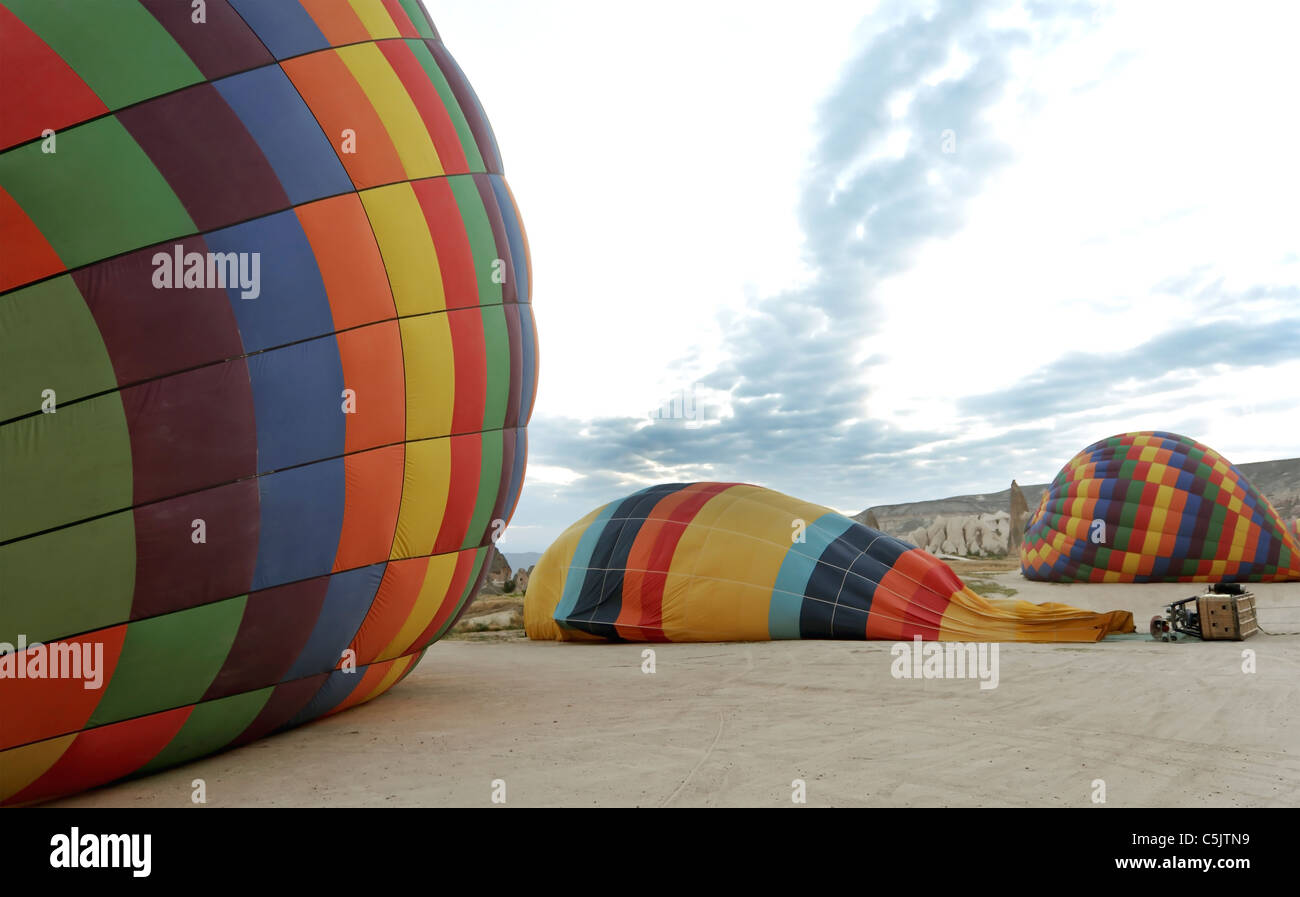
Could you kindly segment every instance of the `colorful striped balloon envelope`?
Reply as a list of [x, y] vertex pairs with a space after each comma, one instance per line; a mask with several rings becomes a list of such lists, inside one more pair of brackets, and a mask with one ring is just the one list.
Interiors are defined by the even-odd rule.
[[856, 522], [829, 509], [753, 485], [726, 483], [656, 485], [597, 509], [573, 525], [544, 553], [530, 578], [525, 603], [525, 626], [532, 639], [659, 641], [747, 641], [800, 638], [901, 640], [1087, 642], [1134, 629], [1129, 612], [1095, 613], [1061, 605], [986, 598], [975, 593], [942, 561], [914, 546]]
[[1185, 436], [1164, 432], [1137, 432], [1112, 437], [1085, 448], [1060, 471], [1042, 498], [1027, 527], [1021, 551], [1022, 574], [1031, 579], [1050, 581], [1106, 582], [1272, 582], [1300, 579], [1300, 541], [1268, 501], [1236, 468], [1215, 451]]
[[527, 244], [491, 129], [473, 92], [417, 0], [0, 0], [0, 404], [0, 651], [0, 802], [27, 803], [183, 761], [365, 702], [400, 681], [475, 595], [492, 551], [491, 538], [510, 519], [521, 488], [537, 361]]

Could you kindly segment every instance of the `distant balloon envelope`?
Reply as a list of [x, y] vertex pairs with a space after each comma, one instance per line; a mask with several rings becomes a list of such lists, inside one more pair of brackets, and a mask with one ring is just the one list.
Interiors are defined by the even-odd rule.
[[484, 111], [417, 0], [210, 0], [202, 6], [174, 0], [0, 0], [0, 372], [0, 642], [15, 649], [0, 659], [0, 802], [28, 803], [164, 767], [350, 707], [381, 694], [408, 673], [475, 595], [492, 553], [491, 538], [511, 516], [520, 491], [537, 376], [528, 246]]
[[567, 529], [541, 557], [529, 580], [525, 604], [525, 627], [532, 639], [693, 642], [813, 638], [975, 641], [1097, 641], [1112, 632], [1133, 631], [1132, 615], [1126, 612], [1095, 613], [1061, 605], [984, 598], [969, 589], [945, 563], [924, 551], [825, 508], [756, 486], [726, 482], [656, 485], [595, 510]]
[[1087, 447], [1062, 469], [1042, 497], [1030, 521], [1021, 550], [1022, 571], [1027, 578], [1048, 581], [1111, 582], [1271, 582], [1300, 579], [1300, 540], [1269, 503], [1234, 466], [1213, 450], [1189, 438], [1166, 432], [1138, 432], [1115, 436]]

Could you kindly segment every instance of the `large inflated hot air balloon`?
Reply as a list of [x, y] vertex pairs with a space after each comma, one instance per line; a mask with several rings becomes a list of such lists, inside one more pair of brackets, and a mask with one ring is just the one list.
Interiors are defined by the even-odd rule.
[[530, 579], [525, 602], [525, 625], [530, 639], [662, 641], [741, 641], [808, 638], [979, 641], [1097, 641], [1110, 632], [1133, 630], [1129, 612], [1094, 613], [1061, 605], [987, 599], [969, 590], [947, 565], [921, 550], [823, 507], [752, 485], [721, 483], [656, 485], [599, 508], [573, 525], [543, 554]]
[[97, 0], [0, 0], [0, 563], [0, 741], [0, 802], [27, 803], [187, 760], [367, 701], [398, 682], [473, 598], [492, 550], [491, 537], [511, 515], [520, 490], [537, 368], [527, 245], [490, 128], [474, 94], [417, 0]]
[[1213, 581], [1268, 582], [1300, 579], [1300, 543], [1270, 504], [1235, 467], [1216, 452], [1184, 436], [1163, 432], [1136, 432], [1112, 437], [1087, 447], [1061, 470], [1041, 499], [1027, 529], [1021, 551], [1022, 573], [1031, 580], [1105, 582]]

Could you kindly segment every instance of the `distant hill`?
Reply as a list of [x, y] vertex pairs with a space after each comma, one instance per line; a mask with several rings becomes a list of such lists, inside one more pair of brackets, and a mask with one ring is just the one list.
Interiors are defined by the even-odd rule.
[[[1001, 491], [898, 504], [873, 506], [854, 516], [855, 520], [865, 523], [868, 514], [873, 514], [885, 533], [906, 539], [920, 529], [935, 528], [938, 518], [957, 519], [957, 528], [970, 527], [980, 515], [1010, 515], [1010, 487]], [[1285, 520], [1300, 517], [1300, 458], [1235, 465], [1238, 470], [1271, 502]], [[1030, 510], [1034, 509], [1049, 484], [1035, 484], [1021, 487]]]
[[512, 570], [527, 569], [533, 567], [541, 557], [541, 553], [537, 552], [502, 552], [505, 556]]
[[[919, 527], [929, 527], [938, 517], [973, 516], [985, 514], [1010, 513], [1010, 487], [998, 492], [957, 496], [948, 498], [899, 504], [874, 506], [855, 516], [855, 520], [865, 523], [867, 513], [874, 513], [884, 532], [900, 537]], [[1035, 508], [1048, 484], [1021, 486], [1030, 509]]]
[[1300, 518], [1300, 458], [1236, 465], [1247, 478], [1274, 506], [1283, 518]]

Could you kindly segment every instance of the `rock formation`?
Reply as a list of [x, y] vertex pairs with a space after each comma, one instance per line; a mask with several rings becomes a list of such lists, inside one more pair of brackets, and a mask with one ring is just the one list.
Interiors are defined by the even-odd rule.
[[952, 516], [941, 516], [928, 526], [917, 528], [901, 537], [935, 555], [943, 554], [974, 557], [985, 557], [1007, 554], [1010, 517], [1005, 511], [1000, 513]]
[[499, 552], [494, 551], [493, 557], [487, 578], [488, 581], [497, 585], [501, 585], [512, 578], [512, 570], [504, 555]]
[[1007, 553], [1012, 554], [1018, 553], [1030, 515], [1030, 510], [1026, 499], [1016, 480], [1013, 479], [1010, 490], [1010, 526]]

